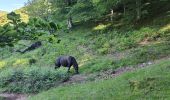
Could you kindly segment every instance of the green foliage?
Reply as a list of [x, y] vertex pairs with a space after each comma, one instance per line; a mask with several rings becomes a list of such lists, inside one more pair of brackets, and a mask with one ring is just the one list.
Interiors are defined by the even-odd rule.
[[51, 0], [29, 0], [26, 4], [26, 11], [29, 11], [27, 13], [32, 17], [38, 17], [43, 18], [49, 21], [50, 17], [50, 14], [52, 14], [51, 11], [52, 11], [51, 6], [52, 5], [49, 1]]
[[11, 23], [15, 26], [16, 26], [21, 22], [20, 15], [21, 14], [17, 14], [14, 12], [10, 12], [12, 13], [7, 14], [8, 21], [9, 20], [13, 21]]
[[[51, 20], [51, 19], [64, 22], [71, 16], [74, 20], [76, 22], [83, 21], [81, 22], [86, 21], [91, 19], [96, 20], [101, 20], [101, 18], [107, 19], [111, 16], [111, 10], [113, 10], [113, 20], [116, 20], [116, 17], [121, 16], [124, 20], [124, 22], [128, 21], [129, 22], [137, 22], [144, 19], [149, 18], [157, 14], [157, 13], [161, 13], [163, 11], [168, 11], [169, 7], [169, 0], [158, 0], [156, 1], [146, 0], [106, 0], [64, 0], [66, 1], [60, 0], [31, 0], [27, 2], [27, 10], [29, 14], [35, 17], [39, 17], [44, 18], [47, 20]], [[161, 12], [160, 8], [163, 8]]]
[[68, 14], [73, 16], [74, 19], [78, 21], [86, 21], [94, 18], [97, 17], [97, 14], [95, 9], [91, 0], [78, 0], [76, 4], [73, 6]]
[[23, 35], [24, 39], [31, 39], [35, 40], [33, 39], [38, 39], [39, 36], [41, 36], [45, 34], [52, 34], [58, 30], [60, 28], [57, 28], [57, 25], [53, 22], [47, 22], [44, 20], [40, 18], [30, 18], [29, 21], [24, 28], [24, 37]]
[[9, 46], [13, 46], [13, 41], [14, 43], [16, 39], [17, 40], [19, 36], [18, 35], [17, 31], [13, 29], [15, 28], [9, 24], [6, 24], [1, 28], [0, 33], [1, 31], [0, 36], [0, 46], [4, 46], [3, 47], [7, 45]]
[[59, 83], [68, 79], [68, 77], [67, 73], [61, 70], [55, 70], [51, 68], [45, 68], [31, 67], [29, 68], [19, 68], [15, 69], [13, 68], [4, 70], [4, 71], [0, 73], [0, 86], [1, 88], [5, 88], [5, 91], [8, 92], [26, 93], [32, 93], [39, 92], [43, 90], [46, 90], [50, 88], [58, 85]]
[[[1, 36], [0, 39], [0, 46], [4, 46], [6, 45], [13, 46], [13, 43], [15, 43], [19, 40], [25, 39], [26, 40], [34, 40], [38, 39], [38, 37], [43, 35], [46, 34], [51, 34], [55, 35], [53, 33], [57, 31], [57, 30], [61, 28], [59, 27], [53, 22], [48, 22], [42, 19], [38, 18], [30, 18], [28, 22], [27, 23], [21, 22], [20, 17], [20, 15], [13, 12], [12, 12], [7, 15], [7, 16], [10, 21], [11, 19], [11, 22], [6, 24], [2, 27], [0, 29], [0, 33], [1, 31], [0, 36]], [[54, 38], [50, 38], [52, 37], [48, 38], [50, 43], [51, 42], [52, 42]]]

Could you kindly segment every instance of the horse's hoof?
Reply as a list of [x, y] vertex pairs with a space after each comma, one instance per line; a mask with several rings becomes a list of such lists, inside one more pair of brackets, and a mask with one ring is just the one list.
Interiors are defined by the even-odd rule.
[[69, 71], [67, 71], [67, 73], [72, 73]]

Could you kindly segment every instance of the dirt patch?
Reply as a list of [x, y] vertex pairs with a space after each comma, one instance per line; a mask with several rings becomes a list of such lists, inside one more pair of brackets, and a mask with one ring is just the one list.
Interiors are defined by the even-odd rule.
[[29, 96], [21, 94], [16, 94], [10, 93], [12, 94], [8, 93], [2, 93], [1, 92], [0, 97], [4, 98], [4, 100], [27, 100], [27, 97]]
[[71, 84], [78, 83], [82, 83], [87, 81], [88, 76], [81, 74], [77, 74], [79, 75], [74, 75], [69, 78], [69, 80], [68, 80], [61, 85]]
[[112, 69], [104, 71], [103, 71], [98, 74], [97, 75], [95, 78], [96, 79], [106, 79], [113, 78], [122, 74], [126, 72], [128, 72], [140, 69], [140, 68], [144, 68], [157, 62], [148, 62], [146, 63], [139, 64], [136, 66], [122, 67], [119, 68], [114, 70]]
[[142, 46], [150, 44], [149, 38], [145, 38], [144, 40], [139, 43], [139, 45], [144, 45]]
[[151, 61], [144, 63], [139, 64], [135, 66], [119, 67], [121, 68], [115, 69], [116, 70], [111, 69], [104, 71], [101, 72], [95, 76], [95, 78], [96, 80], [101, 79], [106, 79], [113, 78], [127, 72], [133, 71], [143, 68], [149, 67], [149, 65], [152, 65], [158, 63], [163, 60], [168, 59], [170, 59], [169, 55], [168, 57], [164, 57], [164, 58], [153, 61]]

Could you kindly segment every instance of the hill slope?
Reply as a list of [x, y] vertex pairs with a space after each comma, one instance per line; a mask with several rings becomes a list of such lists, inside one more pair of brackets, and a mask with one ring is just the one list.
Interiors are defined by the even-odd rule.
[[[115, 26], [118, 24], [113, 24], [110, 26], [106, 23], [94, 25], [88, 23], [83, 26], [78, 27], [69, 33], [59, 34], [59, 38], [61, 39], [63, 45], [67, 45], [62, 49], [63, 51], [59, 54], [72, 54], [76, 56], [79, 60], [80, 66], [80, 73], [83, 73], [88, 76], [89, 73], [96, 73], [108, 70], [110, 69], [115, 70], [115, 69], [129, 66], [130, 67], [134, 67], [139, 64], [157, 59], [168, 56], [170, 54], [169, 33], [169, 16], [162, 16], [154, 19], [142, 25], [133, 27], [132, 29], [127, 26], [119, 27]], [[145, 69], [136, 70], [132, 72], [128, 72], [121, 75], [113, 79], [104, 80], [100, 80], [92, 82], [58, 87], [45, 92], [41, 93], [34, 97], [30, 97], [30, 100], [36, 100], [40, 99], [45, 100], [50, 100], [54, 99], [67, 100], [68, 98], [71, 100], [90, 100], [99, 99], [99, 100], [108, 99], [109, 100], [113, 98], [122, 100], [123, 99], [133, 100], [142, 98], [147, 99], [159, 100], [160, 99], [170, 99], [169, 95], [170, 89], [169, 85], [170, 81], [166, 81], [170, 78], [169, 69], [169, 59], [161, 61], [163, 62], [157, 64]], [[89, 77], [91, 81], [91, 78], [93, 81], [93, 77]], [[57, 47], [61, 49], [58, 45]]]
[[[168, 59], [159, 64], [153, 66], [149, 68], [131, 72], [126, 73], [114, 79], [110, 79], [106, 81], [100, 80], [94, 81], [94, 77], [88, 76], [90, 74], [98, 75], [98, 73], [102, 73], [111, 70], [111, 73], [115, 73], [116, 69], [127, 68], [135, 68], [139, 65], [143, 64], [144, 65], [149, 62], [166, 57], [170, 55], [170, 17], [166, 14], [162, 14], [162, 16], [156, 16], [152, 19], [149, 19], [145, 22], [136, 24], [130, 23], [131, 24], [121, 23], [121, 21], [111, 22], [88, 22], [75, 23], [75, 28], [71, 30], [59, 30], [55, 33], [56, 37], [53, 42], [49, 43], [46, 37], [49, 36], [45, 34], [37, 39], [43, 43], [41, 47], [23, 54], [15, 51], [19, 50], [23, 50], [36, 41], [26, 40], [21, 40], [12, 47], [8, 47], [0, 48], [0, 78], [2, 82], [0, 82], [0, 91], [4, 92], [31, 93], [40, 92], [56, 86], [63, 85], [63, 83], [56, 80], [56, 76], [60, 75], [58, 79], [63, 78], [66, 82], [64, 75], [68, 76], [67, 72], [66, 74], [67, 69], [54, 70], [54, 63], [56, 58], [62, 55], [71, 55], [75, 57], [79, 63], [80, 75], [83, 75], [89, 78], [93, 82], [68, 86], [61, 86], [38, 95], [30, 99], [40, 100], [38, 99], [52, 100], [57, 98], [62, 99], [68, 99], [66, 98], [75, 99], [108, 99], [113, 98], [122, 99], [126, 98], [131, 99], [147, 98], [145, 99], [157, 99], [161, 98], [165, 99], [169, 98], [168, 94], [169, 90], [168, 86], [169, 82], [168, 78], [170, 78], [168, 73], [170, 64]], [[74, 70], [72, 68], [70, 76], [74, 75], [73, 74]], [[36, 62], [31, 63], [32, 59]], [[65, 77], [67, 79], [70, 77]], [[59, 84], [55, 83], [59, 82]]]
[[5, 11], [1, 11], [0, 9], [0, 17], [6, 14], [8, 13]]
[[[16, 13], [21, 15], [21, 19], [23, 22], [27, 22], [29, 18], [29, 17], [26, 12], [24, 7], [19, 9], [18, 9], [13, 12], [17, 12]], [[0, 11], [0, 26], [6, 24], [8, 21], [7, 16], [8, 12], [2, 11]]]
[[5, 25], [3, 24], [7, 23], [7, 17], [6, 19], [7, 12], [3, 11], [0, 11], [0, 25]]
[[161, 63], [150, 66], [147, 68], [142, 69], [133, 71], [134, 72], [127, 72], [113, 79], [103, 80], [101, 80], [94, 82], [79, 84], [70, 85], [63, 87], [58, 87], [54, 89], [41, 93], [36, 96], [28, 98], [30, 99], [28, 100], [54, 100], [52, 99], [67, 100], [69, 97], [69, 100], [109, 100], [113, 99], [120, 100], [126, 99], [127, 100], [134, 100], [143, 98], [144, 99], [158, 100], [163, 99], [170, 99], [170, 94], [169, 96], [170, 90], [170, 85], [169, 87], [170, 81], [170, 73], [169, 75], [170, 67], [170, 59], [166, 59], [168, 60], [162, 60]]

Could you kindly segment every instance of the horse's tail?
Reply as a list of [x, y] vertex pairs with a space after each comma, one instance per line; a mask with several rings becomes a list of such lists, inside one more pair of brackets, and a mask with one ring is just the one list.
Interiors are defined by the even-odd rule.
[[73, 62], [73, 66], [77, 74], [78, 73], [79, 73], [78, 71], [79, 67], [78, 69], [78, 64], [75, 58], [73, 56], [72, 58]]

